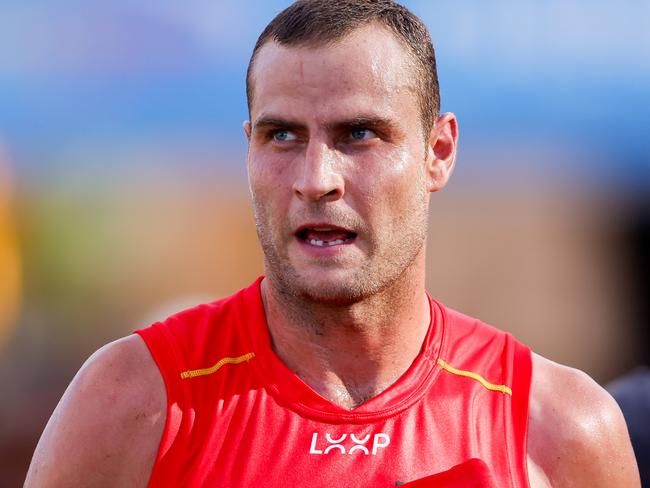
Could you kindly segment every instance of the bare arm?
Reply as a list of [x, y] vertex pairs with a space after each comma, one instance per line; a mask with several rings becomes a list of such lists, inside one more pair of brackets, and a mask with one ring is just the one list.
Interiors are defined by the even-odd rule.
[[557, 364], [535, 354], [533, 360], [533, 380], [531, 389], [528, 445], [531, 486], [551, 486], [555, 488], [583, 487], [596, 488], [635, 488], [640, 487], [639, 473], [623, 416], [617, 404], [609, 394], [583, 372]]
[[91, 356], [74, 378], [52, 415], [37, 445], [24, 487], [54, 488], [59, 487], [146, 487], [164, 428], [166, 413], [166, 397], [164, 384], [159, 372], [140, 336], [132, 335], [107, 345]]

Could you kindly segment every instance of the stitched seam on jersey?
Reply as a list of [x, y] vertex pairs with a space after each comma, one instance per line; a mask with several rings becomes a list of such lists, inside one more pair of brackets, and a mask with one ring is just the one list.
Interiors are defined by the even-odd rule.
[[226, 364], [239, 364], [243, 362], [248, 362], [256, 356], [252, 351], [243, 355], [236, 357], [225, 357], [221, 359], [214, 365], [208, 368], [197, 369], [193, 370], [188, 370], [180, 373], [181, 379], [187, 379], [205, 375], [213, 374]]
[[498, 391], [508, 395], [512, 395], [512, 391], [511, 388], [505, 385], [494, 384], [489, 382], [484, 378], [480, 375], [475, 372], [457, 369], [447, 363], [443, 360], [439, 358], [437, 362], [442, 368], [448, 372], [453, 374], [470, 378], [475, 380], [487, 389], [493, 391]]

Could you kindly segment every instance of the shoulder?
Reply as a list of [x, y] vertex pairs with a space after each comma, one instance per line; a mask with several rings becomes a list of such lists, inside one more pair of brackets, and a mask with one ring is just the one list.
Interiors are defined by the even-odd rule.
[[555, 363], [533, 353], [533, 371], [530, 396], [528, 445], [529, 461], [543, 472], [551, 485], [555, 487], [588, 486], [593, 487], [640, 487], [637, 468], [624, 419], [618, 406], [612, 397], [584, 372]]
[[442, 312], [446, 328], [445, 332], [449, 339], [456, 343], [475, 343], [479, 344], [492, 343], [505, 343], [510, 335], [504, 331], [477, 318], [470, 316], [444, 305], [439, 302], [432, 300]]
[[106, 345], [89, 358], [72, 381], [50, 419], [36, 449], [25, 485], [50, 487], [91, 485], [96, 486], [146, 486], [164, 428], [166, 409], [165, 387], [159, 371], [142, 339], [135, 334]]

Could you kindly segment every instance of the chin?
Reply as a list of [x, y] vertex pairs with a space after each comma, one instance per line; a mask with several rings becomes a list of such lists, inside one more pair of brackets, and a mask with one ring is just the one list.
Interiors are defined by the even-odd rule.
[[325, 283], [321, 285], [315, 284], [308, 286], [303, 286], [296, 290], [297, 294], [304, 300], [316, 303], [335, 305], [351, 305], [364, 299], [368, 295], [358, 286], [338, 282], [340, 283]]
[[330, 273], [326, 271], [307, 275], [302, 275], [294, 270], [280, 277], [282, 292], [294, 298], [309, 302], [330, 305], [346, 306], [359, 302], [379, 291], [371, 285], [374, 281], [361, 273], [349, 272], [340, 272]]

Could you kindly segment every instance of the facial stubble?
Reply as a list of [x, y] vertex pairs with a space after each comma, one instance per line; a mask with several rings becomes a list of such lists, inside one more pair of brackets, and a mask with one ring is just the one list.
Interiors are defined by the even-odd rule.
[[[286, 301], [345, 307], [377, 296], [399, 286], [400, 281], [411, 279], [410, 272], [424, 249], [427, 234], [428, 212], [428, 201], [422, 172], [418, 172], [418, 180], [411, 188], [415, 192], [404, 215], [396, 214], [388, 224], [389, 229], [372, 229], [359, 218], [339, 211], [330, 203], [314, 202], [306, 212], [312, 221], [331, 221], [343, 227], [358, 229], [360, 238], [364, 239], [366, 246], [365, 261], [357, 268], [345, 274], [345, 279], [316, 284], [311, 282], [292, 264], [287, 252], [289, 243], [287, 239], [296, 239], [282, 234], [281, 229], [286, 229], [285, 219], [276, 222], [265, 205], [253, 194], [253, 205], [258, 237], [265, 256], [266, 275], [275, 291]], [[318, 264], [325, 269], [339, 265], [335, 259], [326, 258]], [[392, 208], [390, 200], [385, 208]]]

